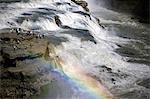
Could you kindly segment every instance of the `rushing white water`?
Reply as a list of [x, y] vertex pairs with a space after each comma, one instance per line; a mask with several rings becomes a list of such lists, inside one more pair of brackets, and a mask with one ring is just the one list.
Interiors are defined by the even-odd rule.
[[[127, 62], [128, 57], [124, 57], [115, 52], [115, 48], [116, 49], [120, 47], [117, 45], [127, 44], [134, 41], [137, 42], [138, 40], [131, 39], [127, 38], [122, 38], [117, 36], [114, 30], [109, 31], [106, 26], [105, 30], [100, 26], [95, 17], [86, 12], [81, 6], [77, 5], [69, 0], [31, 0], [28, 2], [22, 2], [7, 4], [0, 4], [0, 7], [6, 7], [0, 10], [0, 29], [16, 27], [19, 27], [26, 30], [30, 30], [34, 32], [39, 32], [47, 36], [53, 34], [54, 36], [67, 38], [68, 42], [64, 42], [57, 47], [56, 51], [57, 55], [63, 59], [67, 58], [66, 62], [75, 66], [83, 66], [85, 72], [91, 75], [95, 75], [110, 89], [116, 87], [121, 86], [122, 91], [127, 91], [124, 89], [128, 88], [137, 80], [146, 77], [148, 78], [150, 74], [150, 69], [148, 65], [135, 63], [131, 63]], [[133, 22], [123, 21], [106, 20], [105, 17], [101, 17], [101, 15], [95, 15], [100, 18], [100, 21], [104, 24], [109, 24], [130, 25], [136, 28], [136, 23]], [[106, 16], [119, 16], [123, 18], [122, 14], [117, 13], [103, 8], [100, 9], [101, 13], [107, 13]], [[106, 66], [107, 68], [111, 68], [114, 75], [106, 71], [100, 72], [101, 66]], [[124, 74], [128, 76], [125, 78], [115, 76], [114, 76], [116, 72], [120, 75]], [[58, 16], [60, 22], [58, 26], [55, 17]], [[115, 84], [110, 80], [113, 76], [116, 80]], [[131, 87], [135, 90], [137, 86], [140, 88], [138, 85], [134, 85]], [[126, 15], [124, 19], [127, 19]], [[65, 26], [70, 28], [64, 28]], [[100, 69], [96, 68], [99, 67]]]

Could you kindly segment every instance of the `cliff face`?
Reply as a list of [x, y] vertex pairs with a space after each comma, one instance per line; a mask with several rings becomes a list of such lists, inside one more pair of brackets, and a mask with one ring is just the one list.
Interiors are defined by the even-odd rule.
[[150, 22], [149, 19], [150, 15], [149, 17], [150, 11], [149, 0], [97, 0], [93, 1], [95, 2], [101, 6], [106, 7], [106, 8], [114, 10], [120, 12], [129, 13], [134, 15], [136, 19], [137, 18], [140, 19], [141, 22], [149, 23]]
[[143, 22], [150, 23], [150, 4], [149, 0], [139, 0], [138, 4], [136, 5], [133, 11], [133, 13], [139, 17], [141, 22]]
[[124, 12], [127, 12], [133, 14], [135, 17], [140, 19], [140, 22], [144, 22], [149, 23], [150, 21], [149, 19], [150, 15], [149, 17], [150, 11], [149, 4], [149, 0], [114, 0], [110, 1], [112, 2], [110, 5], [111, 8], [117, 10]]

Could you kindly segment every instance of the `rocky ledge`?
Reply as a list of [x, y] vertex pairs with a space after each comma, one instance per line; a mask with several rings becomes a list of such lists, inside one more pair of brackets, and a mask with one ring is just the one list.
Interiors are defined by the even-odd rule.
[[4, 30], [2, 30], [4, 31], [0, 33], [0, 81], [1, 79], [0, 88], [0, 98], [3, 99], [26, 99], [30, 97], [31, 96], [40, 94], [40, 88], [45, 85], [49, 83], [54, 79], [51, 77], [49, 72], [51, 68], [48, 63], [47, 59], [49, 59], [49, 53], [53, 51], [53, 49], [54, 45], [50, 44], [53, 43], [46, 38], [46, 37], [32, 33], [28, 33], [29, 31], [23, 31], [27, 33], [17, 32], [15, 31], [21, 29], [13, 29], [13, 31], [8, 29]]
[[72, 1], [78, 5], [82, 6], [85, 10], [86, 11], [90, 12], [89, 11], [88, 4], [86, 1], [82, 0], [70, 0]]

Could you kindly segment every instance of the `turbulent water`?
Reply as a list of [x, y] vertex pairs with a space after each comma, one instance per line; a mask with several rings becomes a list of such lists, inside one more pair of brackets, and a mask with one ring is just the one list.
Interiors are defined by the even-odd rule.
[[[62, 59], [63, 63], [61, 70], [56, 68], [55, 72], [52, 72], [53, 75], [58, 81], [52, 84], [53, 88], [49, 87], [49, 91], [50, 90], [45, 98], [48, 99], [51, 97], [58, 99], [60, 98], [67, 99], [88, 99], [107, 98], [105, 94], [109, 94], [111, 93], [113, 97], [118, 97], [130, 99], [150, 99], [150, 92], [149, 85], [144, 84], [145, 79], [149, 84], [150, 82], [150, 36], [149, 32], [150, 32], [149, 26], [144, 25], [130, 19], [130, 15], [127, 15], [111, 11], [104, 8], [97, 8], [91, 6], [91, 12], [87, 12], [80, 6], [69, 0], [30, 0], [18, 1], [20, 0], [12, 1], [7, 1], [2, 0], [0, 4], [0, 29], [11, 28], [21, 28], [25, 30], [29, 30], [34, 33], [41, 34], [47, 36], [53, 36], [52, 42], [56, 45], [55, 53]], [[100, 24], [97, 19], [98, 17], [100, 21]], [[101, 84], [96, 84], [99, 82]]]

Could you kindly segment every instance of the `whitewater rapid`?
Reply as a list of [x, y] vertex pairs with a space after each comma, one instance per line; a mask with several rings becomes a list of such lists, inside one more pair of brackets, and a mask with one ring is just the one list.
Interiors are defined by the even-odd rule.
[[[150, 76], [150, 67], [144, 64], [132, 63], [127, 62], [128, 58], [122, 56], [115, 52], [115, 49], [119, 48], [119, 45], [126, 44], [133, 41], [137, 41], [137, 40], [119, 37], [115, 35], [115, 31], [109, 31], [106, 26], [105, 28], [100, 26], [95, 16], [90, 13], [85, 11], [81, 6], [76, 4], [70, 0], [30, 0], [26, 2], [4, 3], [0, 3], [0, 29], [9, 28], [19, 28], [33, 32], [41, 35], [49, 36], [49, 35], [60, 38], [66, 38], [67, 41], [55, 46], [54, 53], [53, 57], [57, 56], [61, 59], [59, 60], [56, 59], [56, 64], [58, 61], [59, 65], [55, 68], [58, 73], [63, 72], [68, 78], [73, 80], [74, 83], [77, 83], [78, 87], [83, 87], [81, 92], [85, 90], [91, 90], [86, 93], [95, 94], [92, 98], [101, 99], [110, 98], [114, 97], [111, 92], [115, 91], [112, 88], [115, 86], [122, 86], [122, 90], [125, 91], [127, 85], [134, 82], [138, 79]], [[111, 68], [112, 72], [118, 72], [122, 74], [126, 74], [130, 75], [125, 78], [114, 77], [116, 81], [115, 85], [111, 80], [113, 76], [107, 72], [101, 73], [99, 69], [105, 66]], [[104, 18], [100, 18], [104, 24], [128, 24], [135, 27], [135, 23], [133, 22], [128, 23], [124, 22], [109, 20], [105, 20]], [[97, 79], [93, 78], [94, 75]], [[82, 98], [84, 98], [85, 93]], [[89, 94], [89, 99], [91, 98]], [[80, 99], [82, 97], [77, 97]], [[56, 98], [60, 98], [60, 96]], [[86, 99], [88, 99], [86, 95]], [[56, 22], [59, 21], [59, 23]]]

